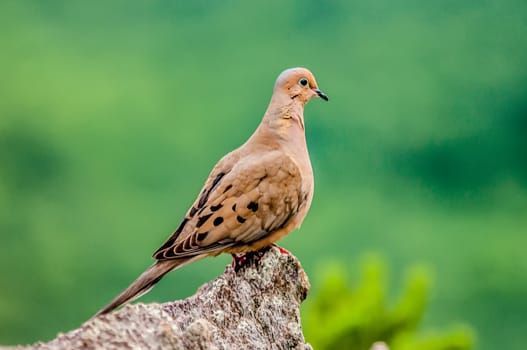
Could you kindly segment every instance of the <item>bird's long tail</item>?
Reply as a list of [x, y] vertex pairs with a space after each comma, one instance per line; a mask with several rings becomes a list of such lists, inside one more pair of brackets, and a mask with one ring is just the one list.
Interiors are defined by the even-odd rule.
[[95, 314], [94, 317], [108, 313], [120, 306], [137, 298], [148, 292], [156, 283], [160, 281], [163, 276], [172, 270], [175, 269], [200, 258], [199, 255], [198, 257], [194, 257], [170, 260], [166, 260], [158, 261], [144, 272], [127, 288], [118, 295], [106, 306]]

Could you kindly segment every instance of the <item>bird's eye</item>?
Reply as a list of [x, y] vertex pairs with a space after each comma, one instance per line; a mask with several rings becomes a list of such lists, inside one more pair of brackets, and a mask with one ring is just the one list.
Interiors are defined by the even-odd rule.
[[309, 83], [307, 79], [305, 78], [301, 78], [298, 83], [299, 83], [300, 86], [304, 87], [308, 86], [308, 82]]

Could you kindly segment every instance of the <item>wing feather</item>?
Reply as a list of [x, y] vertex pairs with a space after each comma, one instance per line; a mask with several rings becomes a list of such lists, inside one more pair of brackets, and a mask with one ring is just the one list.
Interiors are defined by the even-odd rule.
[[261, 239], [284, 226], [297, 211], [302, 203], [299, 199], [307, 197], [302, 192], [302, 180], [299, 168], [290, 157], [278, 151], [254, 154], [238, 160], [230, 169], [214, 169], [196, 200], [177, 230], [154, 254], [154, 258], [161, 260], [194, 256], [202, 254], [214, 255], [229, 247], [251, 243]]

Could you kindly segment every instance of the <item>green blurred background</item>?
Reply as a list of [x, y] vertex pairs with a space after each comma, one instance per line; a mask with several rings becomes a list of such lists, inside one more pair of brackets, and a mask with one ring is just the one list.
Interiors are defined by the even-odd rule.
[[[302, 65], [311, 69], [331, 102], [313, 101], [306, 107], [306, 129], [316, 180], [316, 192], [312, 208], [301, 229], [280, 242], [300, 258], [316, 291], [320, 274], [314, 273], [326, 260], [339, 260], [352, 270], [362, 254], [373, 251], [383, 256], [397, 276], [408, 264], [425, 263], [435, 271], [435, 284], [423, 328], [466, 321], [477, 331], [479, 349], [524, 349], [527, 342], [527, 85], [527, 4], [526, 0], [440, 1], [235, 1], [1, 1], [0, 8], [0, 344], [25, 343], [53, 338], [57, 332], [71, 330], [91, 316], [152, 262], [150, 256], [178, 224], [215, 162], [224, 154], [244, 142], [258, 124], [268, 102], [276, 76], [285, 68]], [[226, 256], [197, 263], [169, 275], [141, 301], [167, 301], [191, 295], [199, 285], [220, 274], [230, 259]]]

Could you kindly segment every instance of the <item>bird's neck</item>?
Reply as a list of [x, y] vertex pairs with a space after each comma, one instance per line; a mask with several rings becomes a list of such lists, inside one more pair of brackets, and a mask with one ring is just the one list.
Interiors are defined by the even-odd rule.
[[278, 147], [286, 149], [302, 149], [303, 152], [307, 152], [304, 128], [303, 105], [300, 101], [294, 101], [289, 98], [278, 101], [273, 97], [260, 125], [253, 135], [252, 139], [264, 144], [261, 146], [274, 148]]
[[292, 99], [288, 96], [284, 94], [274, 95], [264, 116], [262, 121], [262, 125], [267, 127], [269, 131], [274, 133], [284, 140], [291, 137], [297, 137], [299, 132], [303, 135], [305, 130], [303, 113], [305, 104], [298, 100]]

